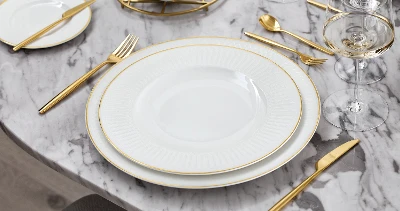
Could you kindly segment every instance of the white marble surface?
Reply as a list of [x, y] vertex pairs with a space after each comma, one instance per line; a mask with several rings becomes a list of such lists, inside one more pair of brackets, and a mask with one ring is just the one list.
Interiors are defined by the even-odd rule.
[[[324, 19], [324, 11], [306, 4], [305, 0], [287, 4], [271, 3], [265, 0], [221, 0], [210, 8], [209, 13], [199, 12], [183, 16], [166, 18], [145, 16], [122, 9], [116, 0], [98, 0], [93, 6], [93, 19], [86, 31], [75, 39], [63, 45], [49, 49], [37, 50], [23, 50], [14, 54], [9, 46], [0, 43], [0, 118], [3, 129], [22, 147], [44, 163], [128, 209], [155, 210], [266, 210], [313, 172], [315, 162], [327, 152], [354, 136], [362, 140], [361, 144], [325, 172], [302, 194], [284, 210], [343, 211], [372, 210], [400, 210], [398, 191], [400, 187], [400, 129], [399, 125], [400, 117], [400, 43], [396, 42], [392, 48], [383, 57], [389, 68], [386, 79], [369, 87], [376, 89], [388, 101], [390, 108], [390, 116], [387, 122], [375, 130], [363, 133], [347, 133], [332, 126], [322, 118], [316, 134], [308, 146], [288, 164], [270, 174], [250, 182], [225, 188], [202, 190], [187, 190], [163, 187], [140, 181], [116, 169], [102, 158], [91, 143], [86, 132], [84, 115], [86, 99], [97, 78], [92, 79], [71, 97], [44, 116], [39, 116], [37, 110], [52, 97], [75, 79], [106, 58], [128, 33], [133, 33], [141, 37], [138, 48], [168, 40], [192, 36], [222, 36], [249, 39], [243, 36], [243, 31], [250, 31], [283, 42], [304, 52], [322, 58], [327, 56], [304, 45], [285, 35], [265, 31], [258, 23], [258, 16], [269, 13], [277, 17], [283, 27], [322, 44], [322, 26]], [[331, 57], [327, 63], [318, 67], [304, 67], [315, 82], [323, 100], [332, 92], [352, 86], [339, 79], [333, 70], [335, 58]], [[395, 10], [400, 15], [400, 4], [397, 0]], [[396, 25], [400, 25], [400, 20], [396, 17]], [[296, 56], [285, 53], [296, 60]]]

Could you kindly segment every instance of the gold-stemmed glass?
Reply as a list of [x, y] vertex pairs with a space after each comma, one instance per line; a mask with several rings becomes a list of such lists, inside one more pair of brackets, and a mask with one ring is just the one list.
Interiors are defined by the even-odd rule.
[[344, 57], [354, 59], [355, 69], [355, 85], [354, 89], [342, 90], [334, 93], [327, 98], [323, 105], [323, 112], [326, 119], [332, 124], [345, 130], [362, 131], [366, 131], [378, 127], [387, 119], [389, 111], [388, 105], [384, 99], [376, 92], [363, 88], [359, 88], [360, 80], [360, 69], [365, 59], [375, 58], [381, 55], [391, 47], [394, 41], [394, 30], [392, 22], [392, 4], [391, 0], [385, 0], [378, 4], [376, 0], [328, 0], [328, 4], [326, 12], [326, 21], [324, 25], [323, 33], [325, 42], [334, 52]]

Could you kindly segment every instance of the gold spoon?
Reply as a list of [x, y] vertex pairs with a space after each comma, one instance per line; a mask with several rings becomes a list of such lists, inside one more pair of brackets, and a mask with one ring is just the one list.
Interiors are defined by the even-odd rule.
[[288, 31], [282, 29], [279, 24], [277, 20], [273, 16], [269, 15], [262, 15], [259, 19], [260, 24], [266, 29], [269, 31], [276, 32], [283, 32], [288, 34], [311, 46], [321, 51], [330, 55], [334, 55], [334, 53], [328, 49], [321, 46], [311, 41], [292, 33]]

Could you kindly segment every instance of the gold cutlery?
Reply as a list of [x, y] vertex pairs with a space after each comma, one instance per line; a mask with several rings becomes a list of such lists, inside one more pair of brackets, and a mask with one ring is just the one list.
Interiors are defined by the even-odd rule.
[[31, 36], [20, 43], [13, 48], [14, 51], [18, 51], [18, 50], [36, 40], [43, 35], [58, 25], [62, 22], [72, 17], [77, 14], [81, 11], [95, 2], [97, 0], [93, 0], [86, 2], [79, 5], [69, 10], [62, 14], [62, 18], [53, 23], [36, 33], [32, 35]]
[[325, 48], [322, 46], [304, 38], [290, 32], [282, 29], [279, 24], [277, 20], [277, 19], [270, 15], [262, 15], [259, 19], [260, 24], [267, 30], [269, 31], [276, 32], [283, 32], [288, 34], [311, 46], [320, 51], [330, 55], [334, 55], [334, 52], [330, 51], [329, 49]]
[[138, 37], [129, 34], [123, 42], [119, 46], [115, 51], [110, 54], [106, 61], [103, 62], [99, 65], [82, 76], [66, 88], [51, 100], [44, 106], [39, 110], [39, 114], [43, 114], [53, 107], [62, 100], [74, 91], [84, 82], [88, 79], [100, 69], [107, 64], [114, 64], [120, 61], [129, 56], [132, 52], [139, 39]]
[[315, 65], [322, 64], [328, 59], [321, 59], [315, 58], [311, 56], [304, 54], [294, 49], [290, 48], [286, 46], [271, 40], [260, 36], [249, 32], [245, 32], [244, 34], [252, 38], [264, 43], [282, 48], [292, 52], [298, 54], [302, 62], [307, 65]]
[[[324, 4], [311, 0], [307, 0], [308, 3], [315, 6], [320, 8], [326, 10], [328, 6]], [[331, 10], [336, 12], [341, 13], [342, 11], [338, 9], [334, 8], [331, 7]]]
[[315, 166], [316, 167], [316, 171], [309, 177], [283, 198], [272, 207], [269, 211], [278, 211], [280, 210], [295, 197], [307, 186], [319, 175], [327, 168], [338, 159], [357, 144], [359, 143], [359, 140], [353, 140], [345, 143], [341, 145], [335, 149], [330, 152], [318, 161]]

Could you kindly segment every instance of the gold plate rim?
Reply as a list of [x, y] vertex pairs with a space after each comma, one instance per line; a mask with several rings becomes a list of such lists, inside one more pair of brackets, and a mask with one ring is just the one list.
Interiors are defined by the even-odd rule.
[[270, 50], [284, 57], [297, 66], [309, 79], [314, 88], [317, 97], [318, 103], [318, 115], [315, 124], [314, 129], [306, 140], [303, 146], [284, 161], [272, 168], [268, 170], [254, 176], [244, 179], [232, 182], [217, 184], [201, 186], [190, 186], [170, 184], [162, 182], [152, 180], [142, 177], [138, 176], [134, 173], [127, 170], [115, 163], [105, 155], [97, 145], [93, 138], [88, 125], [88, 109], [91, 98], [94, 91], [103, 78], [113, 69], [116, 65], [107, 70], [107, 72], [102, 75], [96, 83], [92, 89], [90, 93], [86, 104], [85, 113], [85, 123], [88, 134], [91, 141], [94, 146], [101, 156], [115, 167], [125, 173], [131, 176], [136, 178], [150, 183], [167, 187], [177, 188], [192, 189], [202, 189], [223, 187], [242, 183], [250, 181], [268, 174], [284, 165], [291, 160], [301, 152], [307, 145], [310, 141], [314, 135], [316, 131], [319, 124], [321, 113], [321, 102], [318, 91], [315, 84], [311, 78], [304, 69], [285, 55], [267, 46], [261, 44], [240, 39], [236, 38], [232, 38], [219, 36], [195, 36], [193, 37], [183, 38], [179, 39], [171, 40], [152, 45], [141, 49], [137, 51], [132, 54], [133, 55], [138, 52], [157, 46], [163, 44], [181, 40], [198, 39], [204, 38], [221, 39], [233, 40], [248, 43], [262, 47]]
[[[228, 46], [213, 44], [195, 44], [193, 45], [188, 45], [177, 47], [165, 49], [146, 56], [132, 63], [121, 71], [107, 86], [100, 100], [100, 104], [98, 110], [98, 115], [101, 128], [106, 138], [111, 145], [121, 154], [125, 157], [136, 163], [148, 168], [158, 171], [174, 174], [183, 175], [209, 175], [223, 173], [240, 169], [248, 166], [258, 162], [262, 160], [271, 155], [284, 145], [292, 136], [298, 127], [301, 119], [302, 113], [302, 97], [299, 89], [297, 85], [291, 76], [280, 66], [273, 61], [266, 57], [254, 52], [236, 47]], [[100, 117], [100, 110], [105, 94], [109, 88], [113, 83], [122, 73], [131, 68], [135, 64], [144, 60], [150, 57], [161, 53], [170, 51], [176, 49], [180, 49], [190, 47], [197, 47], [199, 46], [203, 46], [207, 47], [216, 46], [239, 50], [242, 51], [247, 52], [260, 57], [274, 64], [283, 72], [288, 76], [293, 84], [296, 88], [297, 94], [299, 97], [299, 105], [300, 109], [296, 123], [287, 137], [275, 148], [271, 151], [257, 159], [244, 164], [226, 169], [218, 170], [214, 171], [200, 172], [190, 172], [176, 171], [153, 166], [140, 161], [125, 153], [118, 147], [115, 145], [115, 141], [111, 140], [107, 133], [103, 127], [103, 123]]]
[[[70, 41], [78, 36], [84, 31], [86, 30], [90, 23], [92, 18], [92, 11], [90, 6], [86, 8], [90, 9], [89, 10], [89, 17], [85, 25], [80, 31], [68, 38], [62, 41], [56, 43], [40, 46], [25, 46], [21, 48], [25, 49], [41, 49], [53, 47], [63, 44]], [[0, 41], [6, 44], [11, 46], [15, 46], [18, 45], [7, 41], [0, 37]], [[9, 0], [4, 0], [4, 1], [0, 3], [0, 6], [3, 6], [1, 5]], [[88, 0], [84, 0], [84, 2], [86, 1]]]

